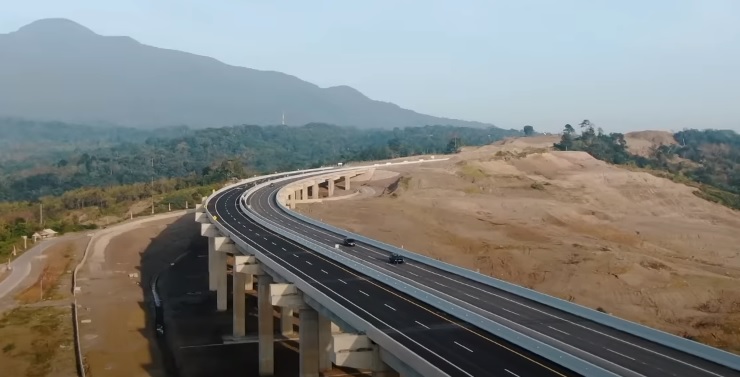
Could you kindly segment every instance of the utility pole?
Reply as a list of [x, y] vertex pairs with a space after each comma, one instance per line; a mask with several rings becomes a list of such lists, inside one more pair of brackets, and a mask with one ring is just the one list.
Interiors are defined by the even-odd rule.
[[171, 203], [168, 203], [168, 212], [171, 212]]
[[43, 226], [43, 205], [44, 204], [40, 203], [40, 217], [39, 224], [42, 228]]

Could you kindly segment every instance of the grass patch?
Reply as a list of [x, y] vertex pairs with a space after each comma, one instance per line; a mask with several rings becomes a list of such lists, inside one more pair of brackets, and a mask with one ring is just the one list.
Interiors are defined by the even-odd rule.
[[70, 367], [68, 374], [74, 373], [74, 356], [71, 314], [67, 308], [42, 307], [38, 308], [18, 307], [6, 313], [0, 320], [0, 338], [5, 343], [0, 354], [0, 363], [3, 367], [3, 375], [14, 376], [39, 377], [49, 376], [53, 372], [57, 374]]
[[74, 256], [72, 247], [68, 245], [60, 245], [65, 248], [59, 252], [53, 249], [44, 254], [47, 255], [45, 267], [40, 277], [34, 284], [18, 294], [15, 298], [20, 304], [28, 304], [38, 302], [42, 300], [54, 300], [63, 298], [57, 288], [63, 275], [71, 268]]
[[478, 181], [483, 180], [490, 176], [478, 166], [472, 165], [473, 164], [464, 163], [458, 170], [458, 175], [467, 180], [469, 180], [472, 184]]

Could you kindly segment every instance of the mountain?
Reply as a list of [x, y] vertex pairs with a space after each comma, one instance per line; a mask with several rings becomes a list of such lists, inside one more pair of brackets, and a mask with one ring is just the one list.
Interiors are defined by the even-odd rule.
[[44, 19], [29, 24], [12, 33], [0, 35], [0, 116], [94, 124], [111, 124], [139, 127], [182, 125], [197, 127], [222, 126], [236, 124], [279, 124], [284, 110], [287, 123], [297, 125], [313, 122], [321, 122], [365, 128], [385, 128], [430, 125], [445, 125], [475, 127], [493, 127], [489, 124], [428, 116], [402, 108], [394, 104], [370, 99], [355, 89], [345, 86], [322, 88], [284, 73], [258, 70], [227, 65], [212, 58], [144, 45], [128, 37], [102, 36], [72, 21], [64, 19]]

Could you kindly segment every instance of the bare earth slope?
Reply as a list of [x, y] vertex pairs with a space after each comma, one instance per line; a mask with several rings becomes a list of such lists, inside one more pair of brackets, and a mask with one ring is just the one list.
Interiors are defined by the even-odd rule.
[[394, 169], [401, 173], [400, 178], [364, 182], [376, 196], [359, 195], [352, 199], [302, 206], [299, 210], [329, 223], [487, 274], [594, 308], [600, 307], [615, 315], [740, 353], [740, 213], [695, 197], [691, 188], [643, 173], [629, 171], [601, 162], [582, 152], [553, 152], [545, 150], [556, 138], [544, 137], [508, 140], [490, 146], [465, 150], [448, 162]]

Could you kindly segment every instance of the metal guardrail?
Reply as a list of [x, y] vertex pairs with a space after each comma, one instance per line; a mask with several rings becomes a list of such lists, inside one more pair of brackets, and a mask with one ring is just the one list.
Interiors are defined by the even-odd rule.
[[589, 320], [612, 328], [707, 360], [733, 369], [740, 370], [740, 356], [710, 346], [604, 313], [552, 296], [548, 295], [489, 276], [485, 275], [413, 252], [326, 224], [291, 210], [278, 200], [278, 206], [282, 211], [295, 218], [305, 222], [332, 232], [354, 238], [358, 241], [393, 253], [397, 253], [411, 260], [437, 268], [516, 295]]
[[[257, 249], [248, 245], [242, 238], [244, 235], [232, 232], [219, 222], [214, 219], [212, 214], [206, 210], [207, 215], [211, 221], [222, 234], [230, 238], [237, 245], [240, 250], [249, 250], [254, 253], [259, 262], [274, 271], [293, 284], [302, 292], [335, 314], [339, 316], [348, 324], [359, 331], [363, 332], [378, 345], [397, 357], [422, 376], [437, 377], [449, 376], [429, 362], [421, 358], [385, 333], [360, 317], [301, 278]], [[217, 191], [216, 193], [250, 182], [266, 178], [263, 176], [227, 186]], [[205, 207], [213, 194], [206, 199]]]
[[[247, 190], [239, 201], [242, 211], [259, 224], [272, 231], [296, 242], [322, 255], [340, 263], [358, 272], [394, 288], [401, 292], [466, 322], [476, 326], [509, 342], [526, 349], [544, 358], [573, 371], [585, 376], [602, 377], [612, 377], [617, 375], [580, 358], [537, 340], [474, 312], [399, 280], [366, 265], [344, 256], [330, 248], [316, 243], [294, 232], [276, 225], [264, 219], [245, 207], [243, 199], [248, 197], [251, 193], [269, 184], [264, 183]], [[293, 178], [277, 179], [276, 181], [280, 181]]]

